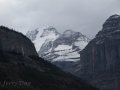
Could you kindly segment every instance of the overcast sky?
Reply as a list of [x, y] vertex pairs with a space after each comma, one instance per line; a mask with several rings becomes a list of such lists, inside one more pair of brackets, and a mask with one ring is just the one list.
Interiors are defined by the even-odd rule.
[[59, 31], [57, 32], [63, 33], [64, 30], [71, 29], [75, 31], [78, 31], [85, 35], [91, 39], [96, 35], [98, 31], [102, 29], [102, 25], [108, 17], [114, 14], [116, 14], [120, 15], [120, 0], [0, 0], [0, 25], [3, 25], [16, 30], [25, 34], [28, 30], [33, 30], [36, 28], [41, 28], [49, 25], [54, 27]]

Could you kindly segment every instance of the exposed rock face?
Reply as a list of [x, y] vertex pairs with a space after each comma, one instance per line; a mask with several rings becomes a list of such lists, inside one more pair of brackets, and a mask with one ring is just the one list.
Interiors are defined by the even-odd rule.
[[28, 38], [21, 34], [16, 32], [16, 31], [11, 30], [3, 26], [0, 26], [0, 50], [9, 51], [11, 52], [12, 51], [19, 53], [23, 53], [21, 54], [25, 53], [23, 54], [28, 55], [38, 56], [38, 55], [33, 44]]
[[104, 22], [103, 27], [101, 31], [99, 31], [95, 38], [91, 41], [90, 42], [86, 47], [86, 48], [81, 51], [80, 56], [81, 54], [80, 60], [81, 58], [80, 65], [81, 65], [76, 73], [76, 74], [102, 90], [120, 90], [120, 16], [118, 15], [112, 15], [111, 17], [107, 19], [105, 23]]

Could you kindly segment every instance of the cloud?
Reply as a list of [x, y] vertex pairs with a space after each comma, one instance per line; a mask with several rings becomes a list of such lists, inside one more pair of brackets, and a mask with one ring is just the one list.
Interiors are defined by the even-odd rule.
[[78, 31], [84, 34], [90, 38], [92, 39], [96, 35], [98, 31], [102, 29], [102, 25], [109, 16], [113, 14], [120, 14], [119, 10], [120, 6], [120, 1], [118, 0], [75, 0], [0, 0], [0, 25], [4, 25], [11, 28], [15, 28], [14, 29], [19, 31], [25, 33], [29, 30], [32, 30], [36, 28], [41, 28], [48, 25], [55, 27], [60, 33], [67, 29], [71, 29], [75, 31]]

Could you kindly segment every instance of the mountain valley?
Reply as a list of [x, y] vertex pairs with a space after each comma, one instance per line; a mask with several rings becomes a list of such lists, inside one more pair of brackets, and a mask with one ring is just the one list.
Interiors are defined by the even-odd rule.
[[[40, 57], [44, 58], [46, 60], [51, 62], [59, 67], [63, 70], [67, 72], [69, 72], [71, 67], [72, 66], [77, 62], [80, 60], [80, 56], [79, 52], [87, 45], [90, 40], [89, 38], [88, 38], [84, 35], [79, 32], [75, 32], [72, 30], [71, 29], [67, 30], [64, 31], [63, 34], [60, 34], [55, 28], [51, 26], [49, 26], [39, 29], [37, 29], [30, 31], [27, 32], [26, 36], [33, 42]], [[67, 64], [68, 63], [70, 64]]]
[[[39, 57], [32, 42], [25, 36], [22, 34], [13, 30], [3, 26], [0, 26], [0, 37], [1, 35], [0, 42], [0, 83], [0, 90], [81, 90], [79, 89], [86, 90], [98, 90], [98, 89], [85, 82], [85, 81], [70, 74], [64, 72], [60, 69], [54, 65], [53, 65], [49, 62]], [[26, 44], [27, 43], [29, 44]]]

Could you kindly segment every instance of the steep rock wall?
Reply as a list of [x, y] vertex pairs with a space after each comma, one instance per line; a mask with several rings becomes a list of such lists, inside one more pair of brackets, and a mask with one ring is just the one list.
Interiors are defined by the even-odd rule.
[[120, 16], [118, 15], [112, 15], [111, 17], [107, 19], [105, 23], [104, 22], [103, 27], [101, 31], [99, 31], [95, 38], [91, 41], [90, 42], [83, 51], [80, 52], [81, 57], [79, 58], [81, 59], [80, 64], [81, 65], [79, 69], [80, 70], [76, 72], [77, 76], [81, 77], [102, 90], [120, 90]]
[[2, 50], [11, 52], [12, 51], [23, 54], [24, 53], [26, 55], [31, 55], [38, 56], [38, 55], [32, 42], [25, 36], [15, 31], [11, 30], [6, 27], [2, 26], [0, 26], [0, 50]]

